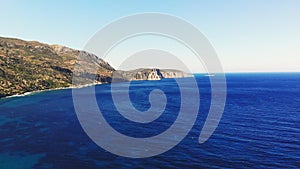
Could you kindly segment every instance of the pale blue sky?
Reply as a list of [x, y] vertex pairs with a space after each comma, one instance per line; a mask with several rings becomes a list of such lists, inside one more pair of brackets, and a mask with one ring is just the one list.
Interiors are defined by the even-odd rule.
[[82, 49], [87, 41], [101, 28], [112, 21], [124, 16], [145, 12], [157, 12], [168, 13], [183, 18], [197, 27], [208, 38], [215, 48], [225, 71], [229, 72], [236, 71], [300, 71], [300, 0], [235, 0], [209, 1], [159, 0], [143, 1], [139, 0], [81, 1], [63, 0], [65, 1], [54, 0], [50, 1], [28, 0], [11, 0], [1, 2], [0, 19], [0, 36], [9, 37], [15, 37], [27, 40], [35, 40], [47, 43], [64, 45], [78, 49]]

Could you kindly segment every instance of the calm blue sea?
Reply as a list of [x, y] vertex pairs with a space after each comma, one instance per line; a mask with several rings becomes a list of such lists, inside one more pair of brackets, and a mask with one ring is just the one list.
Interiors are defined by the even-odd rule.
[[[85, 133], [79, 124], [72, 101], [71, 89], [53, 91], [38, 93], [22, 97], [17, 97], [0, 100], [0, 169], [55, 168], [69, 169], [80, 168], [165, 168], [182, 168], [186, 169], [193, 168], [300, 168], [300, 73], [249, 73], [245, 74], [227, 74], [227, 99], [224, 114], [217, 129], [209, 140], [202, 144], [198, 144], [198, 138], [208, 112], [210, 104], [210, 88], [209, 77], [200, 74], [196, 76], [201, 96], [200, 109], [195, 125], [183, 141], [172, 149], [155, 157], [139, 159], [132, 159], [114, 155], [97, 146]], [[150, 106], [148, 95], [150, 91], [157, 88], [166, 92], [169, 101], [165, 113], [154, 122], [147, 124], [140, 124], [127, 120], [119, 114], [113, 104], [110, 92], [110, 85], [96, 85], [96, 93], [99, 106], [110, 125], [123, 134], [134, 137], [147, 137], [156, 135], [167, 129], [177, 117], [179, 109], [180, 97], [178, 87], [174, 79], [165, 79], [161, 81], [141, 81], [131, 82], [130, 96], [134, 106], [141, 111], [147, 110]]]

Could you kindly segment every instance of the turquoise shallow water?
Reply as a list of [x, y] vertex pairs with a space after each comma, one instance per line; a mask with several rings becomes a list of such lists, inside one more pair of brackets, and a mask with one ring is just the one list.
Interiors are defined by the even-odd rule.
[[[71, 89], [38, 93], [27, 96], [4, 99], [0, 100], [0, 169], [25, 168], [300, 168], [300, 73], [262, 73], [260, 74], [226, 74], [228, 88], [227, 99], [224, 113], [218, 128], [210, 139], [202, 145], [198, 143], [199, 133], [205, 120], [210, 104], [210, 85], [208, 77], [201, 75], [196, 76], [201, 95], [200, 110], [195, 125], [182, 142], [168, 152], [154, 157], [142, 159], [132, 159], [114, 155], [97, 146], [94, 142], [92, 142], [82, 129], [77, 119], [72, 100]], [[180, 99], [178, 87], [173, 79], [165, 79], [161, 81], [140, 81], [131, 83], [130, 94], [133, 105], [138, 109], [143, 111], [149, 109], [148, 93], [154, 89], [160, 89], [166, 92], [168, 100], [167, 108], [163, 115], [155, 121], [149, 124], [137, 124], [126, 119], [119, 114], [114, 106], [110, 93], [110, 85], [96, 85], [96, 93], [99, 106], [110, 125], [120, 132], [133, 137], [147, 137], [155, 135], [167, 129], [174, 121], [178, 115]]]

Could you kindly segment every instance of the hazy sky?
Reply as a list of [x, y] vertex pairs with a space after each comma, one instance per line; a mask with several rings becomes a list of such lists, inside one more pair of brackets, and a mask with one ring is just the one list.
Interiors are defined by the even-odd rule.
[[[82, 1], [66, 0], [62, 1], [58, 0], [46, 1], [31, 0], [23, 1], [10, 0], [1, 2], [0, 19], [0, 36], [11, 37], [15, 37], [27, 40], [36, 40], [47, 43], [64, 45], [78, 49], [82, 49], [91, 36], [105, 25], [121, 17], [133, 14], [145, 12], [157, 12], [168, 13], [183, 18], [197, 27], [208, 38], [215, 48], [225, 71], [229, 72], [238, 71], [300, 71], [300, 0], [231, 0], [215, 1], [161, 0], [153, 0], [149, 1], [133, 0]], [[116, 60], [110, 60], [113, 66], [117, 65]], [[196, 72], [201, 70], [194, 67], [192, 70]]]

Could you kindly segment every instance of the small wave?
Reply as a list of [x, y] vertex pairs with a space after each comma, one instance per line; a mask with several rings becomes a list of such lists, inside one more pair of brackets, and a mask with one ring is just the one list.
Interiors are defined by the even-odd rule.
[[216, 76], [213, 74], [205, 74], [207, 75], [203, 75], [206, 76]]

